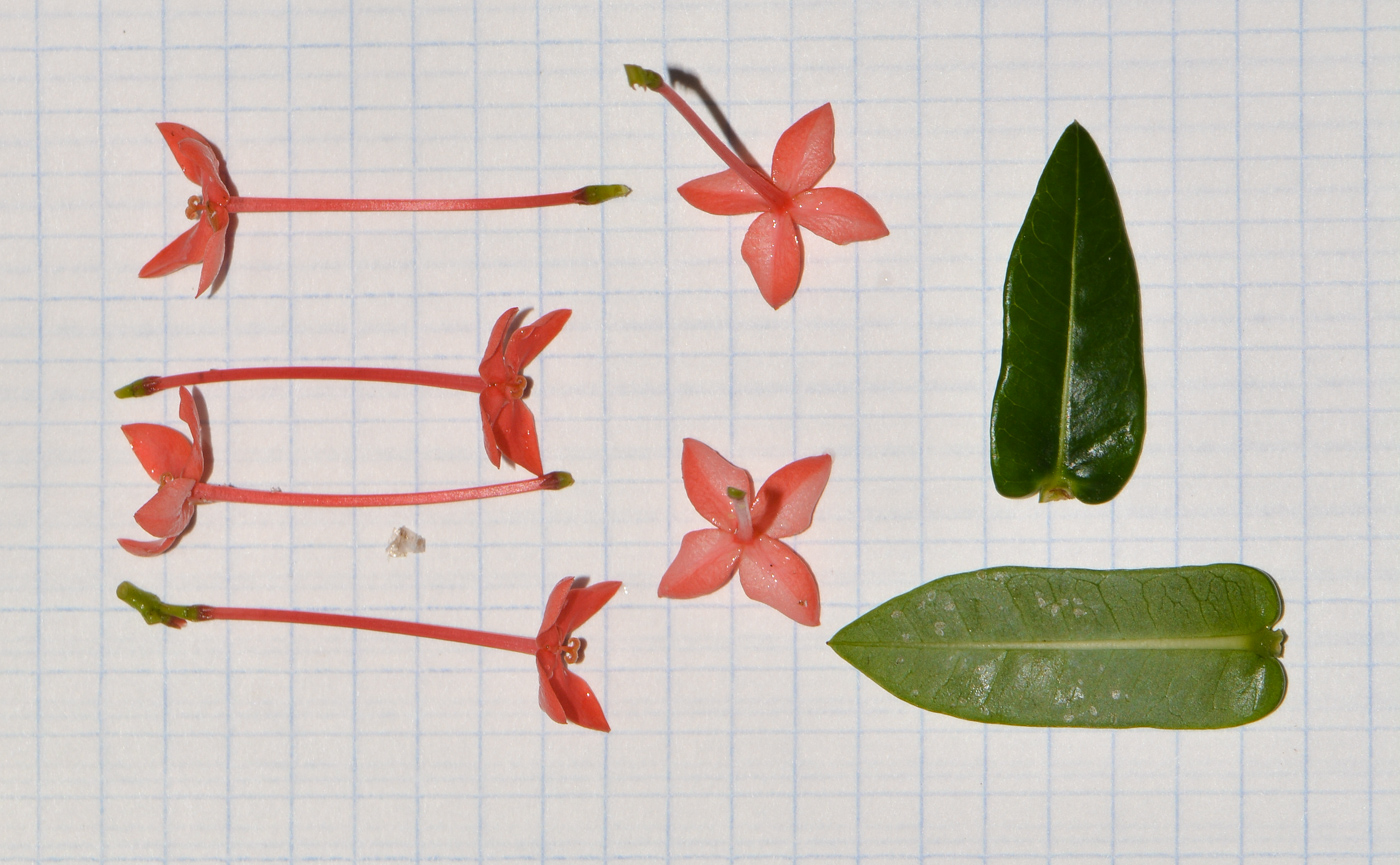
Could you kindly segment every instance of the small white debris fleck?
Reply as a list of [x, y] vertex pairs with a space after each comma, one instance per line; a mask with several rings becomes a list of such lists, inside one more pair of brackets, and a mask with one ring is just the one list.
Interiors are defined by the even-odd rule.
[[1120, 690], [1115, 689], [1111, 691], [1110, 695], [1112, 699], [1117, 700], [1120, 698], [1121, 694]]
[[406, 527], [401, 526], [394, 531], [386, 548], [387, 555], [391, 558], [401, 558], [413, 554], [419, 554], [424, 552], [426, 548], [426, 539]]

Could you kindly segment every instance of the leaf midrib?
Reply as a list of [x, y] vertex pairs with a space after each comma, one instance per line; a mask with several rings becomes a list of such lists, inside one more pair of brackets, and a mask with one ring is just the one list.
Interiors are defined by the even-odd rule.
[[1260, 631], [1243, 634], [1197, 637], [1087, 640], [1077, 641], [1030, 640], [1026, 641], [1004, 640], [969, 641], [868, 641], [832, 640], [833, 645], [866, 648], [964, 650], [1043, 650], [1066, 651], [1115, 650], [1158, 650], [1177, 649], [1207, 651], [1235, 650], [1255, 652], [1259, 645]]
[[1080, 136], [1076, 133], [1074, 140], [1074, 180], [1072, 206], [1073, 215], [1070, 256], [1070, 271], [1065, 363], [1063, 374], [1057, 453], [1055, 465], [1055, 476], [1050, 481], [1050, 487], [1062, 486], [1068, 491], [1068, 479], [1060, 476], [1060, 468], [1066, 465], [1066, 455], [1071, 377], [1074, 347], [1073, 338], [1074, 331], [1078, 254], [1078, 224], [1080, 215], [1081, 151]]

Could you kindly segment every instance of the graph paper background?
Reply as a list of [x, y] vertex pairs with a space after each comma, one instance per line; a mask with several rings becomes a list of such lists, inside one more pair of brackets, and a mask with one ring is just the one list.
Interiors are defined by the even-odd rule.
[[[301, 3], [73, 2], [0, 6], [0, 818], [0, 860], [730, 862], [1400, 861], [1400, 292], [1400, 5], [1388, 2], [977, 3]], [[914, 710], [861, 678], [823, 645], [836, 629], [880, 601], [935, 577], [995, 563], [1127, 567], [1243, 560], [1272, 572], [1286, 594], [1290, 693], [1276, 714], [1241, 731], [1053, 731], [983, 727]], [[494, 317], [515, 306], [574, 309], [573, 320], [532, 370], [546, 465], [579, 478], [572, 490], [485, 503], [351, 513], [208, 505], [178, 549], [153, 561], [126, 555], [115, 538], [141, 535], [130, 515], [154, 491], [118, 430], [126, 422], [176, 422], [174, 394], [118, 403], [111, 389], [145, 374], [234, 365], [345, 363], [473, 372]], [[1103, 507], [999, 499], [987, 471], [987, 414], [1000, 355], [1000, 286], [1008, 252], [1048, 150], [1073, 118], [1087, 126], [1112, 166], [1141, 271], [1150, 394], [1147, 446], [1134, 481]], [[429, 490], [520, 477], [487, 464], [471, 396], [384, 385], [254, 383], [205, 387], [215, 482], [316, 492]], [[673, 188], [720, 165], [658, 96], [626, 88], [622, 62], [696, 72], [761, 160], [790, 121], [827, 100], [836, 112], [838, 161], [827, 181], [859, 190], [889, 222], [890, 238], [843, 249], [809, 238], [807, 274], [795, 302], [773, 313], [736, 255], [746, 223], [690, 209]], [[812, 529], [794, 542], [822, 581], [823, 625], [803, 630], [731, 587], [695, 602], [660, 602], [655, 586], [685, 532], [703, 525], [681, 490], [678, 453], [684, 436], [704, 439], [761, 478], [794, 457], [832, 453], [835, 472]], [[602, 695], [613, 734], [558, 727], [540, 713], [529, 658], [397, 638], [259, 625], [150, 629], [112, 594], [125, 578], [180, 602], [307, 607], [532, 634], [549, 586], [573, 574], [624, 581], [627, 591], [590, 625], [585, 676]], [[598, 208], [496, 214], [245, 216], [220, 290], [195, 301], [196, 272], [139, 281], [139, 267], [184, 226], [185, 181], [152, 125], [164, 119], [190, 124], [218, 144], [243, 195], [428, 196], [527, 194], [624, 181], [634, 195]], [[390, 561], [383, 546], [401, 523], [428, 538], [424, 555]]]

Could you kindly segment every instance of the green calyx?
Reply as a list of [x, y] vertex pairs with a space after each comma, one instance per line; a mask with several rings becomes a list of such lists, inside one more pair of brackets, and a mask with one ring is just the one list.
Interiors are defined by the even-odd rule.
[[574, 479], [570, 473], [563, 471], [551, 472], [550, 476], [554, 482], [546, 489], [558, 490], [568, 488], [574, 484]]
[[574, 193], [574, 200], [581, 204], [588, 205], [596, 205], [617, 198], [628, 196], [632, 191], [630, 187], [620, 184], [611, 184], [609, 185], [592, 185], [583, 187]]
[[153, 593], [144, 590], [125, 580], [118, 587], [116, 593], [120, 599], [138, 611], [149, 625], [161, 624], [175, 628], [181, 628], [189, 621], [199, 621], [203, 619], [198, 606], [181, 606], [164, 603]]
[[156, 386], [159, 382], [159, 376], [148, 376], [132, 382], [114, 391], [115, 395], [122, 399], [136, 397], [144, 397], [156, 392]]
[[663, 85], [663, 79], [658, 73], [633, 64], [623, 64], [627, 75], [629, 85], [634, 88], [639, 86], [652, 91], [659, 91]]

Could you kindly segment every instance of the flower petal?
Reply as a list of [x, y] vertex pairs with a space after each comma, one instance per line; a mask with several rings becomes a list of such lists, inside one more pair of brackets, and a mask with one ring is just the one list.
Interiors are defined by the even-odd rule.
[[118, 543], [124, 550], [135, 555], [145, 557], [152, 557], [163, 553], [176, 543], [178, 535], [157, 540], [149, 541], [119, 538]]
[[567, 593], [563, 610], [558, 617], [557, 624], [562, 636], [566, 640], [571, 633], [586, 622], [611, 600], [623, 584], [618, 581], [606, 581], [589, 586], [581, 586], [575, 583], [575, 588]]
[[576, 583], [576, 578], [566, 577], [557, 583], [551, 592], [546, 604], [539, 636], [543, 637], [547, 631], [556, 626], [570, 594]]
[[759, 215], [751, 225], [741, 247], [741, 255], [747, 264], [765, 300], [776, 310], [790, 300], [799, 286], [803, 270], [803, 248], [800, 234], [792, 219], [784, 212], [767, 212]]
[[209, 242], [215, 233], [207, 219], [199, 219], [194, 226], [180, 235], [143, 266], [138, 275], [143, 278], [151, 278], [164, 276], [204, 260]]
[[759, 536], [752, 543], [745, 546], [738, 567], [742, 587], [750, 598], [769, 605], [800, 624], [814, 626], [819, 625], [820, 615], [819, 590], [814, 575], [804, 559], [787, 545], [768, 537]]
[[705, 212], [718, 215], [737, 215], [765, 211], [771, 204], [755, 190], [733, 169], [717, 173], [697, 178], [678, 187], [677, 192], [691, 205]]
[[139, 461], [152, 479], [159, 482], [169, 478], [181, 477], [185, 466], [192, 457], [192, 444], [182, 434], [166, 426], [142, 423], [126, 424], [121, 428]]
[[752, 514], [755, 533], [775, 538], [787, 537], [801, 533], [809, 527], [817, 504], [829, 479], [832, 463], [831, 455], [821, 455], [798, 460], [785, 466], [769, 477], [755, 497]]
[[[566, 664], [561, 662], [554, 670], [552, 675], [548, 680], [549, 689], [557, 700], [568, 720], [583, 727], [604, 732], [611, 731], [600, 704], [586, 681], [581, 677], [570, 673]], [[547, 683], [542, 674], [542, 687]]]
[[[227, 223], [219, 229], [214, 231], [204, 248], [203, 262], [196, 297], [201, 296], [214, 282], [222, 268], [226, 247]], [[200, 218], [201, 223], [207, 222], [207, 218]]]
[[164, 122], [156, 124], [163, 137], [186, 177], [193, 183], [203, 186], [205, 178], [212, 175], [217, 178], [219, 173], [218, 158], [212, 144], [198, 132], [189, 127], [174, 122]]
[[859, 195], [840, 187], [824, 187], [796, 195], [790, 213], [797, 224], [834, 243], [843, 245], [853, 242], [877, 239], [888, 235], [889, 231], [882, 219], [872, 206]]
[[571, 316], [571, 310], [562, 309], [550, 312], [538, 318], [533, 324], [521, 327], [511, 334], [505, 348], [504, 357], [506, 367], [517, 374], [537, 357], [540, 353], [558, 334]]
[[533, 415], [529, 407], [521, 400], [507, 399], [506, 403], [497, 415], [491, 427], [495, 444], [499, 449], [501, 454], [515, 464], [541, 477], [543, 473]]
[[556, 723], [566, 724], [568, 719], [563, 706], [555, 690], [554, 679], [557, 670], [565, 666], [563, 662], [556, 654], [548, 652], [537, 652], [537, 668], [540, 676], [539, 703], [542, 710]]
[[743, 549], [729, 532], [716, 529], [691, 531], [684, 536], [679, 552], [662, 577], [658, 590], [658, 597], [681, 599], [693, 598], [709, 594], [724, 586], [733, 576]]
[[[737, 531], [738, 525], [734, 511], [736, 504], [741, 507], [751, 506], [753, 499], [753, 481], [748, 472], [732, 464], [712, 448], [695, 439], [684, 439], [681, 465], [684, 484], [689, 499], [699, 513], [717, 527], [730, 532]], [[730, 498], [727, 492], [731, 487], [744, 491], [745, 498], [741, 504]]]
[[495, 421], [510, 400], [502, 388], [489, 386], [481, 392], [479, 399], [483, 427], [484, 443], [488, 459], [499, 469], [502, 450], [496, 438]]
[[792, 196], [814, 186], [834, 163], [834, 117], [831, 106], [827, 103], [803, 116], [783, 133], [774, 150], [772, 172], [773, 178], [778, 187]]
[[518, 312], [518, 307], [513, 307], [504, 312], [495, 323], [479, 368], [479, 374], [487, 384], [501, 384], [506, 382], [512, 377], [504, 358], [504, 348], [507, 329]]
[[189, 455], [177, 476], [197, 481], [202, 479], [204, 472], [204, 462], [203, 449], [204, 443], [200, 418], [191, 393], [188, 389], [182, 386], [179, 392], [180, 405], [179, 416], [187, 425], [191, 434], [191, 445]]
[[163, 484], [154, 496], [145, 503], [135, 514], [135, 520], [142, 528], [154, 537], [163, 538], [176, 536], [182, 532], [193, 517], [195, 505], [190, 496], [196, 481], [185, 478], [176, 478]]

